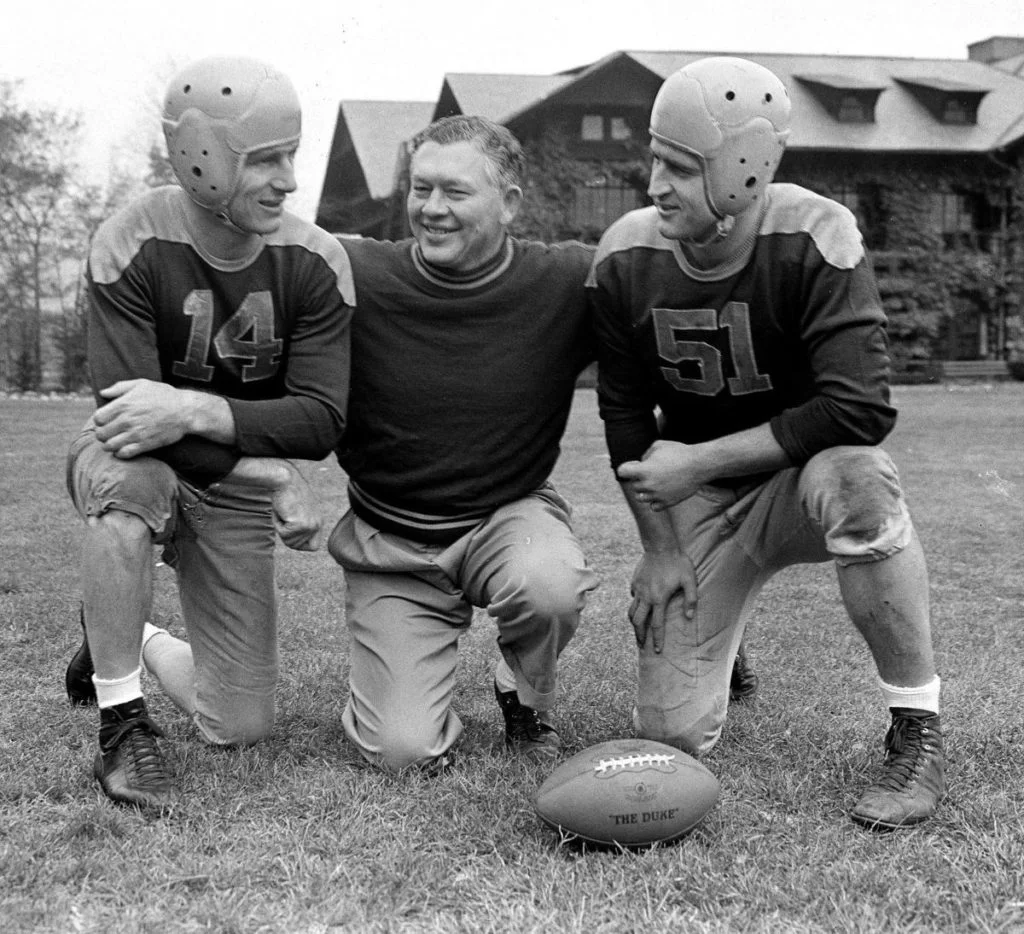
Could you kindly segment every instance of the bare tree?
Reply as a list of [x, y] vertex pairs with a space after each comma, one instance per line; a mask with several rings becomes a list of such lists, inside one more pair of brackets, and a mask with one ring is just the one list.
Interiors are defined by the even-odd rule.
[[0, 334], [3, 346], [0, 355], [0, 379], [18, 390], [34, 390], [42, 387], [52, 321], [61, 322], [75, 305], [79, 288], [77, 272], [89, 232], [89, 220], [81, 211], [97, 193], [78, 183], [75, 155], [80, 133], [79, 119], [47, 109], [26, 107], [18, 100], [16, 84], [0, 84]]

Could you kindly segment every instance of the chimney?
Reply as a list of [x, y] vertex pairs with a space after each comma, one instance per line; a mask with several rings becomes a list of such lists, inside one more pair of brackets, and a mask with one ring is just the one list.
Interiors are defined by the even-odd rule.
[[1024, 54], [1024, 37], [996, 36], [985, 40], [973, 43], [968, 45], [968, 59], [988, 65], [1011, 58], [1018, 55]]

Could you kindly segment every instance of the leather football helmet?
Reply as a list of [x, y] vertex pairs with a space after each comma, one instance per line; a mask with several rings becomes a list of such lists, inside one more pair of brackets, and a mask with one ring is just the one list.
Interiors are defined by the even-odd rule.
[[787, 90], [776, 75], [764, 67], [744, 59], [729, 57], [709, 57], [689, 64], [667, 78], [656, 96], [652, 111], [650, 133], [654, 140], [697, 158], [702, 165], [705, 193], [709, 207], [719, 219], [739, 214], [760, 197], [775, 174], [789, 134], [790, 101]]
[[246, 57], [208, 57], [194, 62], [182, 69], [170, 83], [165, 97], [162, 122], [171, 166], [183, 188], [196, 203], [222, 216], [226, 216], [227, 206], [236, 189], [247, 154], [260, 149], [299, 142], [301, 131], [301, 108], [295, 88], [285, 75], [266, 63]]

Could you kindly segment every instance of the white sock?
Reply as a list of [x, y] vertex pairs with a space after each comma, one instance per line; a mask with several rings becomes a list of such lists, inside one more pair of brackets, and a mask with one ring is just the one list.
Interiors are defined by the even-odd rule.
[[879, 677], [878, 681], [887, 706], [920, 709], [939, 714], [940, 677], [936, 675], [932, 681], [917, 687], [894, 686], [886, 683]]
[[499, 690], [503, 692], [516, 691], [517, 685], [514, 673], [503, 658], [502, 658], [496, 667], [495, 672], [495, 682]]
[[98, 706], [102, 709], [129, 702], [142, 697], [141, 682], [141, 667], [123, 678], [107, 680], [92, 676], [93, 683], [96, 689]]

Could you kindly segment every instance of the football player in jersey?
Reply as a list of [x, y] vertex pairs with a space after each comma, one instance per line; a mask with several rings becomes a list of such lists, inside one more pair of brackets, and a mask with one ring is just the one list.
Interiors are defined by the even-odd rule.
[[[91, 244], [88, 265], [88, 358], [98, 409], [69, 449], [68, 488], [85, 524], [82, 554], [82, 617], [86, 638], [67, 669], [66, 688], [73, 703], [100, 707], [99, 747], [93, 772], [109, 798], [144, 808], [165, 809], [180, 795], [157, 738], [162, 734], [148, 714], [139, 682], [142, 663], [176, 703], [192, 715], [202, 737], [214, 744], [248, 744], [268, 735], [273, 723], [277, 661], [274, 533], [292, 549], [315, 550], [324, 535], [314, 497], [290, 458], [319, 459], [332, 452], [343, 432], [347, 400], [352, 284], [346, 256], [335, 239], [284, 210], [285, 199], [295, 188], [294, 159], [300, 136], [300, 105], [292, 83], [270, 65], [244, 57], [217, 57], [198, 60], [173, 77], [164, 102], [163, 126], [171, 165], [181, 185], [154, 189], [103, 223]], [[175, 568], [188, 644], [147, 623], [152, 601], [154, 543]]]
[[509, 130], [477, 117], [457, 116], [439, 120], [415, 140], [407, 209], [413, 237], [403, 241], [344, 240], [356, 286], [349, 420], [338, 458], [348, 476], [350, 508], [330, 535], [329, 551], [345, 570], [347, 621], [351, 636], [350, 696], [342, 718], [347, 735], [368, 761], [389, 769], [444, 766], [463, 726], [451, 707], [459, 640], [479, 606], [495, 621], [500, 654], [493, 686], [505, 722], [505, 742], [515, 754], [544, 761], [557, 757], [561, 741], [550, 716], [556, 697], [558, 655], [574, 633], [594, 576], [570, 527], [570, 507], [549, 481], [572, 402], [577, 376], [593, 355], [584, 284], [593, 250], [576, 243], [548, 245], [513, 238], [507, 230], [521, 203], [522, 149]]
[[613, 466], [638, 527], [644, 551], [634, 574], [629, 614], [641, 650], [636, 722], [640, 734], [701, 754], [717, 742], [726, 716], [730, 671], [754, 597], [773, 573], [794, 563], [833, 561], [844, 606], [872, 653], [890, 720], [881, 775], [864, 793], [850, 815], [860, 824], [878, 828], [900, 827], [930, 818], [945, 790], [939, 690], [931, 642], [927, 569], [892, 460], [878, 445], [894, 425], [884, 314], [854, 217], [842, 206], [796, 185], [771, 183], [788, 135], [790, 103], [786, 89], [772, 72], [743, 59], [716, 57], [696, 61], [668, 78], [656, 96], [651, 119], [651, 205], [615, 222], [602, 238], [588, 284], [594, 299], [599, 345], [599, 401]]

